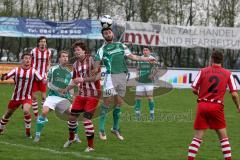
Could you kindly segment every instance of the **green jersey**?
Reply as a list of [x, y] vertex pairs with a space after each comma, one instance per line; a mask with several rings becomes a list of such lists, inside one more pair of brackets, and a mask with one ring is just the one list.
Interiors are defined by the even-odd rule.
[[64, 98], [70, 99], [71, 97], [70, 93], [69, 92], [64, 95], [59, 94], [59, 92], [52, 88], [58, 88], [63, 89], [67, 87], [71, 80], [72, 74], [71, 76], [71, 72], [67, 67], [63, 67], [59, 65], [57, 65], [52, 67], [51, 67], [49, 71], [48, 72], [48, 77], [47, 75], [49, 89], [48, 92], [48, 96], [58, 96]]
[[[138, 62], [139, 78], [138, 82], [143, 83], [153, 83], [153, 81], [150, 77], [155, 66], [155, 65], [148, 62]], [[152, 57], [154, 56], [149, 56]]]
[[111, 74], [116, 74], [123, 73], [128, 71], [125, 57], [131, 54], [130, 50], [127, 47], [127, 46], [122, 43], [118, 42], [112, 42], [114, 43], [109, 43], [100, 48], [95, 56], [95, 61], [102, 61], [106, 68], [106, 73]]

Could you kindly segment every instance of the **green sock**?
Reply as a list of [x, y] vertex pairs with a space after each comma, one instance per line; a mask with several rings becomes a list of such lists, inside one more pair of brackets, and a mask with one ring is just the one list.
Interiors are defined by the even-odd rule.
[[153, 100], [149, 100], [148, 102], [150, 111], [150, 113], [154, 113], [154, 101]]
[[106, 117], [108, 110], [108, 109], [103, 103], [100, 107], [100, 113], [99, 124], [99, 128], [100, 132], [105, 132], [105, 123]]
[[114, 110], [113, 111], [113, 129], [115, 130], [119, 130], [119, 126], [120, 114], [121, 110], [120, 106], [116, 106]]
[[36, 123], [36, 136], [40, 136], [43, 128], [46, 122], [45, 119], [45, 117], [39, 116]]
[[78, 134], [78, 124], [77, 122], [77, 126], [74, 131], [75, 134]]
[[141, 103], [141, 99], [136, 99], [135, 102], [135, 112], [139, 111], [140, 113]]

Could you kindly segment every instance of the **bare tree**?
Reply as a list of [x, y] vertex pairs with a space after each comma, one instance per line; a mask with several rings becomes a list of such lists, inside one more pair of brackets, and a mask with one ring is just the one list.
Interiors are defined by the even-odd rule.
[[76, 1], [74, 0], [73, 1], [72, 9], [73, 15], [73, 19], [79, 19], [83, 8], [83, 0], [79, 0], [77, 4], [76, 5]]

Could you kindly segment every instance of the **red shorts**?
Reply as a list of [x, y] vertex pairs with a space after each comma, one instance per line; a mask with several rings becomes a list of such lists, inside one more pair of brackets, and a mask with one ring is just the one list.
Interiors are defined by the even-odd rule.
[[99, 98], [97, 97], [90, 97], [76, 96], [72, 105], [71, 112], [75, 113], [84, 112], [94, 113], [95, 109], [96, 110], [99, 100]]
[[11, 109], [15, 109], [19, 107], [21, 105], [28, 104], [32, 105], [32, 100], [31, 99], [28, 99], [24, 100], [11, 100], [8, 105], [8, 108]]
[[45, 92], [47, 91], [47, 84], [46, 84], [41, 81], [34, 81], [33, 84], [32, 92], [38, 92], [36, 91]]
[[208, 128], [213, 129], [221, 129], [226, 128], [226, 125], [224, 113], [224, 107], [220, 104], [205, 102], [200, 102], [199, 104], [198, 102], [196, 117], [194, 124], [194, 129], [197, 130], [203, 130]]

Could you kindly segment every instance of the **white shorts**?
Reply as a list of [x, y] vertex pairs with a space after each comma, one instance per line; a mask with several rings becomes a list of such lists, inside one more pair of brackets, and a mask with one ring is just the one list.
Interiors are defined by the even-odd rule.
[[118, 74], [106, 74], [104, 81], [103, 88], [103, 97], [111, 97], [117, 95], [121, 96], [122, 97], [126, 96], [125, 95], [126, 89], [127, 78], [126, 80], [126, 73], [120, 73]]
[[153, 95], [154, 85], [151, 83], [143, 84], [145, 83], [138, 83], [138, 85], [136, 87], [136, 95], [141, 96], [152, 96]]
[[69, 109], [71, 104], [69, 100], [68, 99], [56, 96], [48, 96], [45, 101], [43, 105], [44, 106], [46, 106], [51, 109], [53, 110], [57, 109], [55, 110], [62, 114], [67, 110]]

